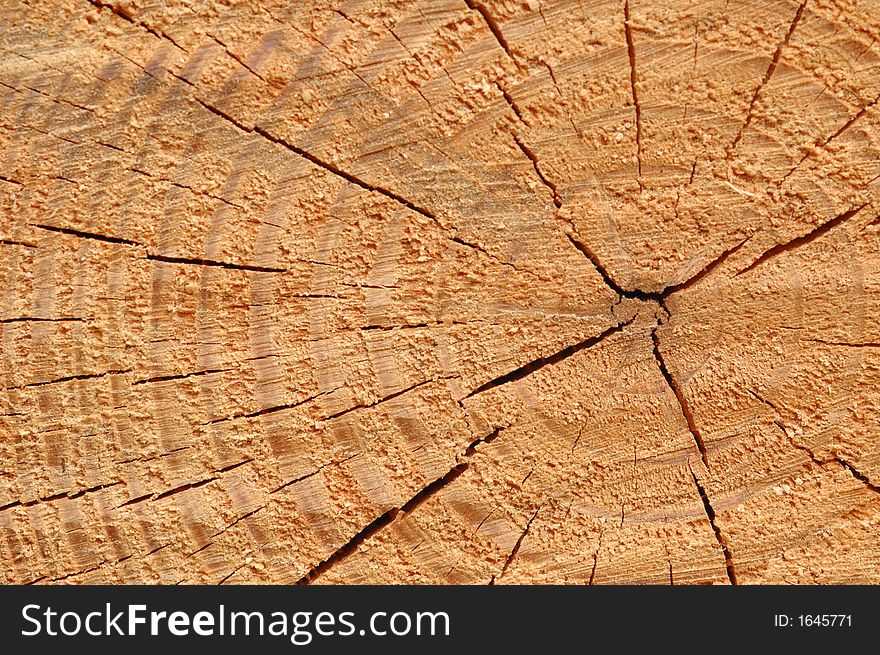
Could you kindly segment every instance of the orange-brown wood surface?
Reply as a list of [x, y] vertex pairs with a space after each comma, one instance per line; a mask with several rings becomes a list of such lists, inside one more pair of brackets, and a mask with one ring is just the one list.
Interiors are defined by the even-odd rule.
[[0, 14], [0, 583], [875, 583], [880, 582], [880, 65], [880, 4], [874, 0], [417, 0], [411, 1], [3, 0]]

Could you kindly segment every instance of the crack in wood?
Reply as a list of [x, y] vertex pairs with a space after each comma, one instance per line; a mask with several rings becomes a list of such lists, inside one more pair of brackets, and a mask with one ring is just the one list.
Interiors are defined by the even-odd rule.
[[112, 236], [70, 228], [61, 227], [43, 224], [29, 223], [27, 225], [41, 230], [50, 231], [80, 238], [100, 241], [110, 243], [135, 246], [145, 246], [142, 242], [120, 237]]
[[14, 317], [8, 318], [0, 319], [0, 324], [20, 323], [28, 323], [32, 322], [36, 323], [45, 322], [56, 322], [60, 323], [67, 322], [84, 322], [85, 319], [78, 317]]
[[737, 575], [733, 558], [727, 539], [716, 522], [717, 517], [704, 486], [701, 483], [691, 467], [690, 471], [693, 481], [697, 489], [707, 517], [717, 542], [721, 548], [724, 557], [726, 573], [731, 585], [738, 585]]
[[653, 346], [653, 353], [660, 371], [668, 386], [673, 393], [679, 405], [683, 417], [696, 445], [704, 465], [709, 471], [709, 461], [705, 443], [698, 428], [692, 411], [689, 405], [686, 395], [668, 368], [660, 348], [660, 340], [658, 334], [659, 325], [652, 330], [651, 335]]
[[100, 10], [104, 9], [133, 25], [142, 28], [157, 38], [167, 40], [180, 50], [188, 54], [188, 51], [177, 43], [173, 38], [163, 31], [135, 18], [131, 13], [118, 3], [108, 3], [97, 0], [85, 0], [95, 7]]
[[604, 530], [600, 530], [596, 549], [593, 554], [593, 563], [588, 581], [588, 586], [593, 586], [597, 569], [599, 552], [600, 552]]
[[513, 53], [497, 22], [489, 11], [486, 6], [476, 0], [464, 0], [469, 9], [478, 13], [482, 19], [500, 47], [517, 67], [521, 71], [525, 70], [523, 66], [518, 59]]
[[808, 0], [805, 0], [798, 8], [794, 17], [784, 38], [778, 45], [772, 57], [764, 76], [757, 86], [751, 99], [745, 119], [734, 139], [728, 151], [728, 157], [740, 142], [744, 132], [748, 129], [753, 118], [753, 112], [762, 90], [769, 82], [775, 72], [780, 61], [783, 49], [788, 45], [800, 20]]
[[524, 155], [529, 159], [536, 174], [541, 183], [549, 189], [554, 204], [557, 209], [561, 208], [562, 204], [562, 200], [556, 185], [547, 178], [542, 171], [539, 165], [538, 159], [534, 151], [525, 144], [518, 136], [514, 134], [513, 138], [515, 142]]
[[239, 413], [224, 417], [213, 419], [202, 424], [203, 425], [211, 425], [241, 419], [247, 419], [274, 413], [298, 407], [316, 399], [333, 393], [344, 387], [340, 386], [333, 389], [316, 394], [296, 402], [272, 406], [251, 412]]
[[839, 225], [844, 223], [853, 217], [866, 207], [867, 203], [847, 211], [823, 223], [807, 233], [784, 243], [777, 244], [766, 251], [750, 264], [736, 273], [734, 277], [742, 275], [773, 258], [781, 254], [812, 242]]
[[337, 412], [319, 420], [322, 422], [329, 421], [338, 418], [356, 410], [370, 408], [399, 397], [409, 392], [434, 382], [442, 380], [456, 379], [459, 376], [439, 376], [441, 377], [431, 378], [412, 385], [406, 388], [392, 393], [370, 403], [356, 405]]
[[[838, 454], [829, 458], [823, 459], [817, 456], [813, 450], [807, 446], [797, 442], [787, 429], [783, 423], [777, 420], [773, 422], [782, 432], [791, 444], [797, 449], [807, 454], [811, 461], [815, 464], [823, 468], [828, 464], [835, 463], [839, 465], [871, 492], [880, 494], [880, 486], [871, 481], [870, 477], [862, 472]], [[777, 409], [777, 413], [782, 417], [781, 414]]]
[[284, 273], [289, 271], [285, 268], [233, 263], [209, 259], [172, 256], [153, 254], [147, 254], [146, 259], [163, 263], [192, 265], [223, 268], [225, 269], [251, 272], [272, 273]]
[[630, 78], [631, 92], [635, 115], [636, 133], [638, 184], [640, 193], [643, 191], [642, 172], [642, 113], [637, 90], [637, 85], [638, 79], [636, 69], [636, 61], [635, 48], [632, 33], [629, 0], [625, 0], [624, 7], [624, 28], [625, 38], [630, 66]]
[[496, 387], [520, 380], [547, 366], [554, 365], [579, 352], [598, 344], [608, 337], [622, 330], [634, 320], [634, 318], [611, 327], [599, 334], [564, 348], [550, 355], [537, 358], [487, 382], [465, 395], [463, 399], [467, 399]]
[[138, 385], [161, 382], [186, 379], [186, 378], [202, 376], [227, 372], [237, 370], [233, 368], [226, 368], [224, 369], [207, 369], [188, 373], [159, 376], [136, 380], [132, 382], [132, 385]]
[[795, 165], [779, 181], [780, 186], [808, 159], [815, 156], [816, 150], [821, 150], [826, 148], [832, 140], [836, 139], [849, 129], [872, 108], [880, 102], [880, 94], [876, 98], [863, 106], [839, 128], [833, 133], [821, 141], [816, 143], [816, 147], [807, 151]]
[[18, 500], [10, 502], [0, 506], [0, 512], [17, 507], [21, 507], [26, 508], [41, 504], [49, 503], [64, 499], [76, 499], [88, 494], [94, 493], [109, 488], [124, 484], [120, 479], [112, 482], [102, 484], [74, 491], [61, 492], [29, 501]]
[[37, 248], [36, 244], [19, 240], [0, 238], [0, 244], [10, 246], [18, 246], [33, 249]]
[[81, 374], [66, 376], [46, 381], [34, 382], [21, 385], [5, 387], [3, 390], [16, 390], [39, 387], [74, 381], [88, 380], [101, 378], [113, 375], [124, 375], [132, 372], [132, 369], [116, 369], [103, 372], [95, 373]]
[[524, 528], [505, 561], [500, 572], [497, 576], [493, 576], [489, 583], [490, 585], [494, 585], [496, 581], [503, 577], [518, 554], [522, 544], [529, 532], [532, 524], [538, 515], [541, 508], [540, 507], [531, 515]]
[[296, 583], [300, 585], [308, 585], [323, 574], [357, 550], [360, 545], [383, 530], [395, 520], [401, 514], [405, 515], [411, 513], [431, 497], [457, 479], [468, 467], [468, 463], [462, 463], [455, 466], [444, 475], [424, 487], [401, 506], [392, 508], [380, 515], [354, 535], [351, 539], [337, 549], [333, 553], [310, 570]]

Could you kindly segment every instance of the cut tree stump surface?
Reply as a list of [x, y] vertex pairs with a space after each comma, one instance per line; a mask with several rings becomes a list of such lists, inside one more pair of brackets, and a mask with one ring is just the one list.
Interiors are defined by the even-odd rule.
[[0, 581], [8, 583], [879, 583], [880, 569], [880, 5], [876, 0], [464, 1], [379, 2], [7, 0], [0, 6]]

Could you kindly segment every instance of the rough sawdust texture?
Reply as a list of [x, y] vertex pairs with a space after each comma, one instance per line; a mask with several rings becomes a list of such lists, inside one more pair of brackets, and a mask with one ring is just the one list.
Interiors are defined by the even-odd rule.
[[657, 583], [880, 582], [880, 321], [878, 183], [880, 148], [880, 3], [873, 0], [606, 2], [423, 1], [281, 2], [10, 0], [0, 5], [0, 349], [0, 582]]

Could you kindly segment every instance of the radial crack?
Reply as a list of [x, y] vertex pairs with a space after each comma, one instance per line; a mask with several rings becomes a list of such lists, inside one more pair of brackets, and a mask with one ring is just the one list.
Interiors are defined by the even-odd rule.
[[604, 532], [600, 530], [598, 538], [596, 550], [593, 554], [593, 564], [591, 570], [590, 576], [588, 582], [588, 586], [593, 586], [598, 563], [598, 558], [601, 547]]
[[522, 379], [547, 366], [556, 364], [569, 357], [581, 351], [596, 345], [613, 334], [619, 332], [634, 320], [634, 318], [625, 322], [612, 326], [598, 335], [569, 346], [546, 357], [539, 357], [509, 372], [499, 376], [487, 382], [467, 394], [464, 399], [469, 398], [493, 388]]
[[812, 338], [807, 340], [809, 341], [826, 345], [857, 348], [875, 348], [880, 347], [880, 342], [865, 342], [859, 343], [836, 341], [829, 341], [816, 338]]
[[511, 95], [502, 87], [500, 83], [496, 82], [496, 86], [501, 93], [503, 98], [513, 112], [524, 125], [528, 125], [528, 123], [525, 119], [521, 111]]
[[340, 460], [335, 460], [327, 462], [321, 465], [316, 469], [306, 474], [301, 475], [282, 484], [270, 492], [272, 494], [278, 493], [280, 491], [293, 485], [311, 478], [322, 472], [325, 468], [342, 464], [356, 457], [362, 453], [360, 451]]
[[838, 456], [834, 460], [846, 469], [854, 478], [862, 483], [866, 488], [875, 493], [880, 494], [880, 487], [872, 482], [868, 476], [858, 470], [848, 462], [842, 458]]
[[653, 343], [653, 353], [660, 371], [677, 400], [688, 428], [692, 435], [704, 464], [709, 470], [709, 464], [706, 446], [696, 423], [685, 394], [668, 368], [660, 349], [660, 342], [657, 326], [650, 332]]
[[[527, 522], [523, 530], [506, 559], [501, 571], [496, 578], [498, 579], [502, 578], [519, 552], [519, 551], [524, 540], [528, 534], [532, 524], [541, 509], [537, 508]], [[496, 579], [494, 576], [491, 583], [493, 584]]]
[[457, 376], [440, 376], [442, 377], [428, 379], [392, 393], [370, 403], [356, 405], [337, 412], [319, 420], [323, 422], [332, 420], [338, 418], [356, 410], [369, 408], [394, 399], [416, 389], [437, 381], [452, 379]]
[[208, 369], [187, 373], [154, 377], [136, 380], [132, 382], [133, 385], [137, 385], [176, 380], [227, 372], [235, 370], [235, 369], [225, 368], [227, 369]]
[[29, 223], [27, 225], [38, 229], [60, 233], [81, 238], [101, 241], [111, 243], [136, 246], [143, 246], [143, 243], [129, 239], [73, 229], [41, 224]]
[[754, 235], [750, 235], [733, 246], [726, 249], [697, 272], [682, 282], [666, 286], [661, 291], [647, 291], [636, 288], [625, 288], [615, 280], [592, 249], [578, 237], [571, 233], [565, 234], [569, 240], [591, 263], [607, 286], [620, 296], [642, 300], [653, 300], [663, 305], [666, 298], [679, 291], [690, 287], [710, 274], [745, 245]]
[[11, 239], [4, 239], [0, 239], [0, 244], [11, 246], [18, 246], [33, 249], [37, 247], [36, 245], [28, 242]]
[[287, 272], [285, 268], [258, 266], [245, 264], [239, 264], [208, 259], [171, 256], [152, 254], [148, 254], [146, 258], [149, 260], [165, 263], [182, 264], [214, 267], [251, 272], [282, 273]]
[[222, 197], [206, 191], [200, 190], [188, 185], [173, 181], [167, 178], [157, 177], [146, 171], [129, 166], [126, 170], [151, 178], [159, 182], [163, 182], [178, 188], [190, 191], [191, 193], [213, 199], [242, 211], [246, 211], [245, 207]]
[[234, 52], [222, 41], [214, 35], [206, 32], [206, 35], [221, 47], [226, 53], [230, 57], [238, 63], [251, 74], [269, 86], [278, 86], [278, 84], [271, 82], [265, 78], [257, 71], [245, 62], [243, 58]]
[[[220, 530], [212, 535], [212, 539], [221, 535], [233, 527], [240, 522], [254, 515], [268, 506], [264, 505], [242, 515]], [[199, 551], [190, 554], [190, 556], [194, 554]], [[203, 547], [204, 549], [207, 545]]]
[[344, 387], [338, 387], [333, 389], [316, 394], [296, 402], [272, 406], [251, 412], [240, 413], [229, 416], [213, 419], [202, 424], [208, 425], [226, 422], [241, 419], [247, 419], [274, 413], [298, 407], [323, 396], [328, 395]]
[[534, 276], [535, 274], [530, 271], [524, 271], [511, 262], [504, 261], [481, 246], [477, 244], [467, 241], [458, 236], [446, 237], [453, 242], [480, 252], [503, 265], [511, 268], [519, 272], [523, 272], [528, 273]]
[[112, 4], [103, 2], [99, 0], [85, 0], [98, 9], [106, 9], [122, 19], [134, 25], [142, 28], [154, 36], [161, 39], [166, 39], [181, 51], [186, 52], [186, 49], [179, 45], [175, 40], [162, 30], [153, 27], [142, 21], [136, 19], [123, 7], [117, 3]]
[[21, 322], [83, 322], [84, 319], [76, 317], [60, 317], [56, 318], [34, 317], [15, 317], [9, 318], [0, 319], [0, 324], [16, 323]]
[[833, 133], [823, 140], [817, 143], [815, 148], [809, 149], [795, 165], [783, 177], [780, 181], [780, 184], [786, 181], [805, 161], [813, 156], [817, 150], [824, 149], [833, 140], [837, 138], [849, 129], [869, 110], [880, 102], [880, 95], [859, 109], [859, 111], [850, 118], [839, 128]]
[[364, 542], [381, 531], [395, 520], [401, 513], [406, 514], [413, 511], [424, 502], [456, 479], [468, 468], [468, 464], [464, 463], [456, 465], [443, 476], [430, 483], [413, 496], [402, 506], [389, 509], [366, 526], [324, 560], [315, 566], [296, 583], [303, 586], [309, 584], [332, 567], [349, 556]]
[[439, 219], [431, 212], [394, 192], [379, 186], [372, 184], [321, 159], [309, 152], [271, 134], [259, 126], [248, 127], [225, 112], [205, 102], [198, 98], [194, 99], [210, 112], [223, 119], [244, 132], [252, 134], [257, 134], [269, 141], [285, 148], [323, 169], [347, 181], [368, 191], [379, 193], [412, 210], [430, 219], [440, 225]]
[[836, 463], [846, 470], [852, 477], [860, 482], [870, 491], [880, 494], [880, 487], [872, 482], [868, 476], [857, 469], [851, 464], [843, 458], [838, 455], [825, 459], [819, 458], [812, 449], [799, 443], [790, 435], [788, 431], [782, 423], [778, 421], [774, 421], [775, 425], [781, 430], [791, 444], [797, 449], [806, 453], [813, 463], [823, 467], [827, 464]]
[[468, 8], [479, 13], [488, 28], [501, 48], [520, 70], [524, 70], [522, 65], [519, 61], [513, 54], [508, 43], [501, 30], [497, 22], [488, 10], [482, 3], [475, 0], [464, 0]]
[[153, 496], [153, 500], [160, 500], [180, 493], [192, 489], [199, 488], [219, 479], [218, 477], [211, 477], [192, 483], [183, 484]]
[[4, 390], [16, 390], [28, 388], [39, 387], [74, 381], [88, 380], [101, 378], [112, 375], [124, 375], [132, 372], [132, 369], [116, 369], [98, 373], [81, 374], [66, 376], [46, 381], [28, 383], [23, 385], [5, 387]]
[[690, 287], [710, 274], [719, 266], [743, 247], [754, 235], [754, 234], [748, 236], [733, 246], [726, 249], [715, 258], [707, 264], [700, 270], [682, 282], [677, 284], [666, 286], [660, 293], [661, 297], [665, 298], [676, 292]]
[[[419, 214], [433, 221], [441, 230], [450, 231], [434, 213], [410, 200], [386, 188], [370, 183], [363, 179], [350, 173], [283, 139], [275, 136], [258, 126], [248, 127], [241, 123], [225, 112], [209, 104], [198, 98], [193, 99], [209, 111], [247, 133], [257, 134], [269, 141], [287, 149], [317, 166], [367, 191], [378, 193]], [[477, 249], [497, 261], [520, 271], [514, 264], [502, 260], [482, 247], [463, 240], [452, 231], [454, 236], [448, 238], [462, 245]]]
[[531, 162], [534, 170], [541, 183], [548, 188], [551, 193], [553, 202], [556, 208], [561, 208], [562, 204], [561, 197], [556, 185], [547, 178], [542, 171], [539, 165], [538, 159], [536, 155], [519, 137], [514, 134], [513, 138], [518, 147]]
[[867, 203], [845, 212], [829, 220], [815, 228], [806, 234], [795, 238], [787, 242], [778, 244], [768, 250], [761, 255], [749, 265], [735, 274], [735, 277], [746, 273], [769, 260], [783, 253], [804, 245], [808, 244], [820, 237], [829, 231], [853, 217], [866, 207]]
[[624, 7], [624, 30], [630, 66], [630, 78], [632, 99], [635, 113], [636, 125], [637, 162], [638, 170], [638, 184], [640, 192], [643, 190], [642, 177], [642, 131], [641, 108], [637, 91], [637, 79], [635, 50], [631, 27], [631, 22], [629, 4], [629, 0], [625, 0]]
[[773, 55], [763, 78], [756, 88], [750, 102], [746, 117], [729, 149], [731, 151], [735, 149], [739, 143], [744, 133], [750, 125], [753, 117], [753, 111], [762, 90], [770, 80], [774, 74], [779, 63], [783, 50], [789, 43], [800, 20], [808, 0], [805, 0], [798, 8], [794, 17], [784, 38], [778, 45]]
[[62, 492], [32, 500], [27, 501], [17, 500], [0, 506], [0, 511], [11, 509], [17, 507], [31, 507], [39, 504], [50, 503], [58, 500], [67, 499], [76, 499], [88, 494], [94, 493], [105, 489], [124, 484], [121, 480], [115, 481], [73, 491]]
[[701, 499], [706, 514], [716, 539], [722, 550], [724, 556], [727, 575], [731, 585], [738, 585], [737, 578], [733, 557], [726, 538], [719, 527], [716, 522], [716, 515], [705, 489], [697, 477], [692, 468], [691, 471], [692, 478]]
[[571, 233], [565, 234], [569, 240], [592, 264], [603, 280], [605, 284], [620, 296], [629, 297], [637, 293], [644, 293], [637, 290], [635, 291], [625, 289], [616, 282], [601, 262], [596, 254], [591, 250], [587, 244]]

